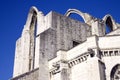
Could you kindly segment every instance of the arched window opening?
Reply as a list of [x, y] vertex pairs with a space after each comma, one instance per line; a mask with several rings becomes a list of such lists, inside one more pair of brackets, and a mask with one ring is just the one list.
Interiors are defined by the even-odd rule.
[[31, 22], [30, 30], [32, 30], [33, 27], [33, 34], [35, 35], [33, 35], [35, 39], [37, 33], [37, 29], [36, 31], [37, 25], [37, 14], [35, 10], [33, 13], [33, 14]]
[[111, 33], [109, 32], [113, 31], [113, 26], [112, 21], [110, 17], [108, 17], [106, 21], [106, 34]]
[[79, 15], [75, 13], [73, 13], [68, 16], [70, 17], [81, 22], [84, 22], [84, 19]]
[[31, 14], [33, 14], [31, 20], [29, 33], [30, 35], [30, 47], [29, 51], [30, 49], [29, 54], [29, 58], [30, 56], [29, 61], [29, 70], [33, 70], [34, 68], [34, 63], [35, 59], [34, 61], [35, 57], [35, 47], [36, 35], [37, 21], [37, 13], [35, 11]]
[[111, 72], [110, 78], [112, 79], [110, 80], [120, 80], [120, 64], [119, 64], [115, 66], [114, 66]]

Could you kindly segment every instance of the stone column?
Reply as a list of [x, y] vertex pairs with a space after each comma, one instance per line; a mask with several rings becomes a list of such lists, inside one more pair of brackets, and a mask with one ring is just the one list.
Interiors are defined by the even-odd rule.
[[100, 20], [96, 18], [96, 20], [95, 18], [92, 22], [92, 35], [102, 36], [105, 35], [105, 27], [102, 26], [105, 26], [103, 21], [100, 21]]
[[61, 51], [61, 50], [57, 52], [57, 57], [61, 59], [60, 63], [59, 61], [60, 69], [60, 75], [61, 79], [59, 80], [69, 80], [68, 66], [68, 62], [66, 60], [66, 52], [65, 51]]
[[67, 62], [61, 62], [60, 65], [60, 72], [61, 70], [60, 74], [61, 76], [61, 80], [69, 80], [69, 79], [68, 66]]
[[47, 53], [46, 55], [44, 48], [45, 48], [45, 43], [44, 39], [45, 39], [44, 35], [40, 35], [40, 47], [39, 60], [39, 80], [49, 80], [50, 79], [49, 76], [49, 70], [48, 57], [49, 57]]
[[50, 79], [49, 76], [49, 71], [48, 60], [45, 54], [41, 52], [39, 58], [40, 56], [39, 67], [39, 80], [49, 80]]

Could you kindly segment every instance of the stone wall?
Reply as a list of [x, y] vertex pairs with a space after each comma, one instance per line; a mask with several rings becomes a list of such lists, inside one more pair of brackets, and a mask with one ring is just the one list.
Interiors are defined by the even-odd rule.
[[40, 80], [38, 79], [39, 75], [39, 68], [38, 68], [36, 69], [35, 69], [29, 72], [27, 72], [21, 75], [15, 77], [10, 80]]
[[78, 21], [72, 19], [59, 14], [54, 12], [51, 13], [52, 17], [51, 19], [52, 23], [51, 27], [42, 33], [40, 35], [40, 45], [42, 52], [48, 54], [48, 58], [51, 59], [55, 57], [56, 57], [56, 52], [59, 50], [69, 50], [74, 47], [74, 43], [72, 42], [76, 42], [80, 44], [80, 43], [84, 42], [87, 38], [89, 36], [91, 36], [91, 27], [84, 23], [82, 23]]
[[[22, 67], [21, 63], [23, 59], [22, 60], [23, 56], [22, 53], [21, 55], [22, 51], [21, 48], [22, 50], [21, 46], [22, 48], [21, 43], [21, 38], [19, 38], [16, 42], [16, 46], [15, 55], [14, 66], [14, 70], [13, 75], [14, 77], [20, 75], [22, 71], [22, 69], [21, 71]], [[18, 70], [19, 70], [19, 71], [18, 72]]]
[[[85, 23], [75, 20], [71, 18], [52, 11], [45, 16], [44, 15], [43, 13], [38, 11], [34, 6], [30, 11], [26, 25], [25, 25], [21, 36], [16, 43], [16, 47], [15, 58], [13, 79], [10, 80], [39, 80], [37, 79], [44, 80], [42, 79], [47, 80], [49, 79], [49, 72], [55, 75], [51, 77], [51, 80], [67, 80], [68, 78], [73, 80], [77, 80], [81, 78], [85, 80], [105, 80], [105, 76], [108, 80], [110, 80], [110, 75], [111, 69], [115, 66], [113, 65], [119, 64], [120, 60], [118, 54], [119, 56], [119, 50], [115, 50], [120, 48], [120, 45], [117, 43], [120, 43], [120, 29], [115, 25], [113, 26], [109, 25], [109, 27], [113, 27], [116, 26], [113, 32], [106, 34], [106, 31], [105, 26], [109, 23], [105, 22], [108, 20], [109, 21], [113, 19], [109, 16], [104, 19], [100, 19], [92, 17], [89, 15], [85, 13], [86, 17]], [[93, 50], [95, 52], [94, 57], [89, 53], [89, 49]], [[62, 51], [63, 49], [62, 55], [58, 57], [58, 51]], [[111, 49], [107, 51], [105, 51], [107, 49]], [[55, 61], [56, 65], [53, 65]], [[76, 10], [74, 10], [78, 12], [80, 11]], [[104, 36], [105, 37], [100, 37], [100, 36]], [[77, 13], [75, 12], [73, 11], [73, 13]], [[72, 13], [71, 11], [70, 14]], [[50, 60], [50, 65], [49, 63]], [[105, 69], [106, 66], [106, 71]], [[36, 68], [38, 69], [33, 69]]]

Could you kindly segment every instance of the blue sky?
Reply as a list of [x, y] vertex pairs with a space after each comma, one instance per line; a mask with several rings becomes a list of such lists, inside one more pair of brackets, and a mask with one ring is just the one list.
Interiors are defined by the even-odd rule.
[[[0, 3], [0, 36], [1, 34], [0, 39], [0, 80], [7, 80], [12, 77], [13, 68], [14, 60], [15, 44], [16, 40], [20, 37], [23, 27], [26, 21], [29, 10], [31, 6], [36, 6], [38, 9], [39, 10], [43, 11], [44, 14], [47, 14], [50, 10], [55, 11], [59, 13], [64, 14], [67, 10], [67, 9], [71, 8], [75, 8], [80, 10], [84, 12], [86, 12], [98, 18], [103, 18], [104, 15], [108, 14], [108, 13], [112, 15], [115, 20], [116, 21], [120, 23], [120, 0], [1, 0]], [[78, 18], [80, 18], [79, 16]]]

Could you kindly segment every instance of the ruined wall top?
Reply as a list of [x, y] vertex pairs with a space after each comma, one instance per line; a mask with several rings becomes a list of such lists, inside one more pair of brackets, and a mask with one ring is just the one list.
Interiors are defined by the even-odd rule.
[[[16, 47], [16, 51], [15, 55], [16, 55], [15, 59], [14, 72], [14, 76], [27, 72], [35, 68], [34, 66], [39, 66], [39, 54], [46, 54], [49, 60], [54, 58], [55, 56], [56, 58], [56, 52], [59, 50], [64, 50], [66, 51], [71, 49], [77, 45], [82, 43], [87, 40], [87, 37], [89, 37], [93, 35], [102, 36], [106, 36], [107, 32], [106, 31], [106, 27], [109, 26], [110, 30], [113, 31], [120, 27], [120, 24], [116, 23], [112, 16], [108, 14], [103, 17], [103, 19], [99, 19], [94, 17], [87, 13], [81, 12], [80, 10], [74, 9], [68, 9], [64, 16], [58, 13], [50, 11], [47, 15], [44, 15], [42, 11], [39, 11], [36, 7], [32, 6], [28, 14], [28, 16], [22, 32], [22, 34], [18, 41], [16, 42], [17, 46]], [[81, 22], [77, 20], [70, 18], [70, 14], [72, 14], [73, 13], [80, 15], [83, 18], [84, 22]], [[112, 33], [112, 35], [117, 34], [116, 32], [114, 33]], [[20, 69], [18, 72], [17, 69]], [[21, 63], [19, 63], [20, 61], [21, 59]], [[22, 66], [21, 64], [22, 62]], [[35, 56], [36, 55], [38, 56]]]
[[[112, 16], [109, 14], [105, 15], [102, 19], [96, 18], [91, 15], [87, 13], [81, 12], [80, 10], [74, 9], [68, 9], [64, 15], [67, 17], [70, 17], [70, 14], [74, 14], [73, 13], [77, 14], [83, 18], [84, 22], [85, 23], [93, 28], [93, 30], [97, 29], [95, 27], [95, 26], [100, 27], [96, 25], [100, 24], [102, 27], [106, 28], [106, 25], [111, 26], [109, 27], [113, 30], [112, 31], [118, 28], [119, 26], [120, 28], [120, 24], [116, 23]], [[51, 18], [49, 15], [51, 13], [49, 13], [46, 15], [44, 15], [42, 11], [40, 11], [35, 7], [34, 6], [32, 7], [31, 8], [29, 12], [27, 20], [25, 26], [27, 26], [23, 28], [26, 30], [29, 30], [30, 29], [30, 25], [32, 21], [33, 17], [36, 17], [37, 21], [37, 26], [41, 26], [41, 28], [39, 27], [38, 31], [37, 29], [37, 34], [41, 34], [40, 33], [45, 31], [43, 30], [46, 30], [51, 23], [52, 25], [51, 21], [47, 20]], [[93, 31], [93, 36], [95, 34], [99, 36], [103, 36], [107, 33], [104, 31], [106, 31], [104, 28], [103, 34], [99, 34], [97, 33], [101, 33], [97, 31]], [[98, 22], [98, 24], [95, 23]]]

